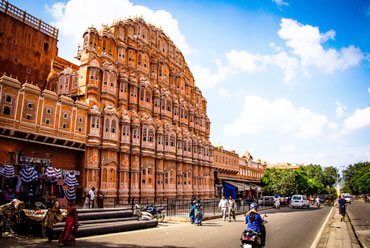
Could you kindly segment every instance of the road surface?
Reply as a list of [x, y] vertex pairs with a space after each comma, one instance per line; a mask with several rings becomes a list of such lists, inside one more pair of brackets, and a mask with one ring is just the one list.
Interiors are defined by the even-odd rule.
[[[90, 237], [78, 239], [76, 247], [128, 247], [132, 248], [155, 247], [193, 247], [210, 248], [221, 247], [225, 248], [240, 247], [240, 235], [245, 227], [244, 220], [244, 216], [239, 215], [236, 222], [225, 222], [221, 219], [211, 220], [203, 222], [203, 226], [198, 226], [187, 223], [162, 223], [158, 228], [141, 230]], [[278, 211], [274, 210], [270, 210], [263, 212], [268, 214], [266, 227], [267, 231], [267, 240], [266, 247], [281, 248], [291, 247], [300, 248], [310, 247], [331, 208], [325, 207], [320, 209], [313, 208], [307, 209], [298, 209], [282, 208]], [[16, 241], [3, 243], [0, 240], [0, 246], [5, 245], [10, 248], [15, 247], [57, 247], [56, 241], [51, 245], [44, 242], [34, 240], [22, 241]]]

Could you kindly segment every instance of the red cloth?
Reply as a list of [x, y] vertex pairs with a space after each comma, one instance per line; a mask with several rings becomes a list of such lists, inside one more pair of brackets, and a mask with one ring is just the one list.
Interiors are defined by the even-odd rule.
[[78, 227], [78, 217], [76, 208], [73, 205], [72, 207], [67, 209], [68, 215], [66, 219], [66, 222], [65, 227], [59, 238], [59, 243], [68, 244], [74, 244], [75, 242], [75, 237], [77, 233]]

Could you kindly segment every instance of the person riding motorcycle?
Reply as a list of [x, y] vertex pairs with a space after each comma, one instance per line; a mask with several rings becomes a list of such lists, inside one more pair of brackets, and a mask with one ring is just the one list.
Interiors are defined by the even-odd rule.
[[266, 230], [264, 225], [264, 221], [260, 214], [257, 212], [258, 206], [258, 204], [256, 203], [251, 203], [250, 206], [250, 210], [247, 214], [246, 212], [245, 223], [246, 225], [247, 223], [247, 229], [250, 229], [256, 232], [260, 233], [261, 241], [261, 245], [264, 246], [265, 244], [266, 234]]
[[316, 201], [317, 207], [320, 208], [321, 204], [320, 200], [320, 196], [317, 196]]

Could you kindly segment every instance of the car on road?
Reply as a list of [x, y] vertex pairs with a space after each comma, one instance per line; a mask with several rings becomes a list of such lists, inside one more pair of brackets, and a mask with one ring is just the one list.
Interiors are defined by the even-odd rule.
[[258, 205], [263, 206], [273, 206], [274, 204], [274, 196], [263, 196], [259, 199], [258, 200]]
[[291, 199], [291, 207], [294, 208], [309, 208], [309, 201], [308, 201], [306, 196], [304, 195], [293, 195]]
[[343, 197], [346, 201], [347, 203], [351, 203], [352, 199], [350, 194], [344, 194]]

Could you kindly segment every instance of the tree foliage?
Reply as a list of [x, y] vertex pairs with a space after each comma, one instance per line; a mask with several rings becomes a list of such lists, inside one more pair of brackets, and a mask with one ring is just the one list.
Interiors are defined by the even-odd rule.
[[351, 165], [349, 165], [343, 172], [345, 184], [345, 188], [342, 190], [348, 191], [352, 194], [366, 194], [370, 193], [370, 162], [361, 162]]
[[277, 193], [282, 195], [303, 194], [307, 194], [330, 193], [334, 192], [333, 184], [335, 183], [337, 176], [337, 169], [334, 167], [327, 167], [323, 169], [320, 165], [313, 165], [311, 164], [306, 166], [302, 166], [297, 170], [269, 169], [268, 168], [262, 178], [262, 182], [264, 186], [264, 191], [271, 194], [275, 194]]

